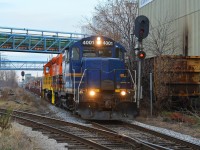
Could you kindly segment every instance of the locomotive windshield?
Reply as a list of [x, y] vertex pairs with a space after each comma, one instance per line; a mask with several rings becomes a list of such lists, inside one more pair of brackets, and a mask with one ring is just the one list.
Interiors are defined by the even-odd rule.
[[100, 49], [99, 47], [98, 49], [92, 48], [86, 48], [88, 49], [84, 49], [83, 52], [83, 57], [112, 57], [112, 53], [111, 49], [105, 48]]

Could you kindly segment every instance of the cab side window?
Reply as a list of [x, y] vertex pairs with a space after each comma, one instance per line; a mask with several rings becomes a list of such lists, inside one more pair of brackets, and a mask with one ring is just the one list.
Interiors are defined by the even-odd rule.
[[79, 60], [80, 55], [79, 50], [79, 48], [75, 47], [73, 48], [72, 49], [72, 60]]
[[120, 58], [120, 60], [123, 60], [123, 54], [121, 49], [120, 48], [116, 48], [116, 58]]
[[62, 62], [63, 67], [65, 64], [65, 63], [69, 63], [69, 50], [66, 50], [63, 55]]
[[65, 57], [67, 57], [65, 59], [66, 63], [69, 63], [69, 51], [66, 51]]

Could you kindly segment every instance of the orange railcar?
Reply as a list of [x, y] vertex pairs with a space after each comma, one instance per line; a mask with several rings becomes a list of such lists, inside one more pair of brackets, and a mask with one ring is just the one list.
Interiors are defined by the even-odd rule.
[[[47, 97], [52, 94], [54, 98], [55, 91], [59, 91], [61, 90], [63, 86], [62, 85], [62, 54], [61, 54], [57, 55], [58, 56], [52, 58], [48, 63], [44, 65], [43, 76], [43, 93], [44, 95], [45, 91], [50, 91], [47, 93]], [[55, 103], [55, 99], [52, 99], [52, 103], [54, 104]]]

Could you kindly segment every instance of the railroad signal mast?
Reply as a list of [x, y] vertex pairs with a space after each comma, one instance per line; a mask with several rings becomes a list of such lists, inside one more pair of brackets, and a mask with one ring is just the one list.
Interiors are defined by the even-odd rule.
[[23, 70], [21, 73], [22, 78], [22, 82], [24, 82], [24, 78], [25, 72]]
[[138, 50], [137, 54], [137, 58], [140, 60], [145, 58], [146, 54], [143, 50], [143, 46], [142, 43], [143, 39], [147, 37], [149, 33], [149, 20], [146, 16], [140, 15], [142, 16], [138, 16], [135, 21], [135, 27], [134, 34], [138, 39], [138, 46], [137, 50]]
[[147, 37], [149, 33], [149, 20], [146, 16], [140, 15], [142, 16], [138, 16], [135, 21], [135, 27], [134, 34], [138, 39], [138, 48], [135, 49], [136, 54], [136, 59], [138, 63], [137, 71], [138, 73], [137, 90], [137, 106], [139, 109], [139, 102], [141, 98], [142, 91], [141, 84], [141, 62], [144, 58], [145, 60], [146, 54], [143, 50], [143, 43], [142, 45], [143, 39]]

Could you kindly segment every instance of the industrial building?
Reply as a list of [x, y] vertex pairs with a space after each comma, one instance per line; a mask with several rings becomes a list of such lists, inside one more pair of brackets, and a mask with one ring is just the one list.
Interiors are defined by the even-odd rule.
[[[174, 49], [174, 54], [178, 55], [189, 56], [200, 56], [200, 4], [200, 0], [139, 0], [139, 15], [144, 15], [148, 17], [150, 22], [150, 33], [148, 38], [152, 38], [151, 35], [152, 34], [156, 35], [158, 40], [156, 44], [160, 46], [160, 49], [168, 47], [168, 49]], [[166, 40], [164, 44], [169, 43], [172, 45], [159, 45], [163, 39]], [[163, 34], [163, 33], [167, 35], [164, 37], [158, 34]], [[146, 47], [146, 52], [149, 49]], [[166, 32], [162, 31], [166, 29]], [[162, 24], [162, 29], [160, 28]], [[157, 29], [160, 27], [158, 31]]]

